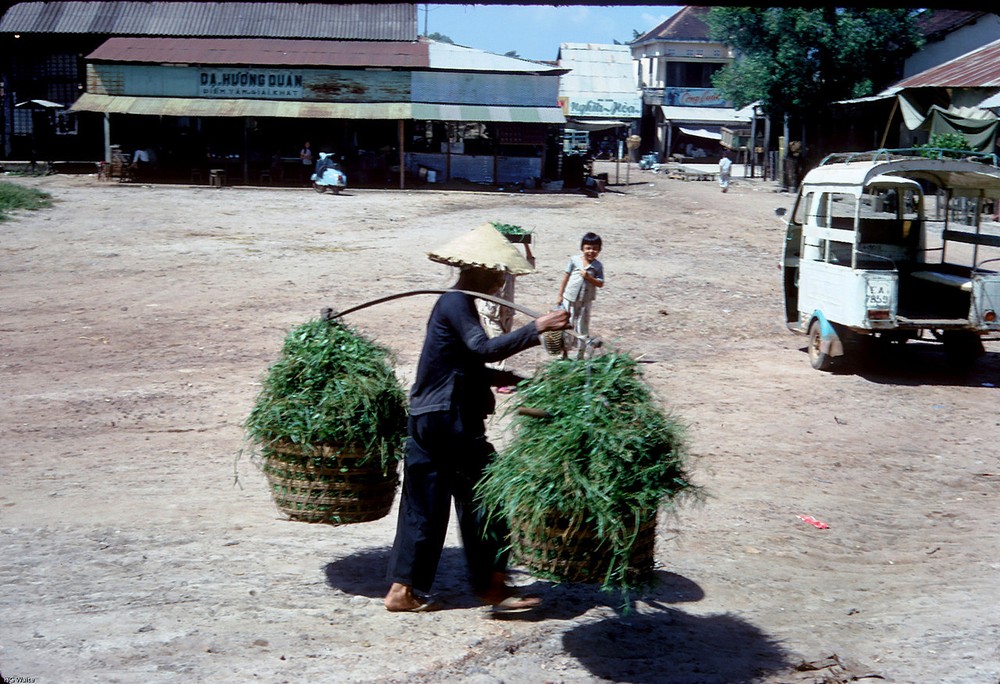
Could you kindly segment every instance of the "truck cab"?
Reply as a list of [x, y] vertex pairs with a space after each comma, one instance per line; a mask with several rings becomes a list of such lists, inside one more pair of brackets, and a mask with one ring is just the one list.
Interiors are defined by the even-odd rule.
[[927, 158], [895, 150], [831, 156], [805, 176], [787, 222], [782, 264], [786, 324], [790, 330], [807, 335], [810, 364], [819, 370], [830, 370], [869, 340], [900, 344], [914, 338], [940, 341], [950, 362], [968, 368], [983, 351], [982, 337], [1000, 335], [1000, 272], [1000, 223], [990, 220], [1000, 197], [1000, 167], [967, 159]]

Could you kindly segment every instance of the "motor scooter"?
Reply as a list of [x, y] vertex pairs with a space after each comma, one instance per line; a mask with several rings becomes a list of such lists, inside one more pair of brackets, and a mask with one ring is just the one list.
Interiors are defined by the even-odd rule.
[[328, 188], [335, 194], [339, 194], [344, 187], [345, 189], [347, 182], [347, 178], [340, 164], [334, 161], [331, 156], [324, 153], [320, 153], [320, 160], [317, 164], [316, 171], [311, 176], [314, 190], [319, 193], [324, 193]]

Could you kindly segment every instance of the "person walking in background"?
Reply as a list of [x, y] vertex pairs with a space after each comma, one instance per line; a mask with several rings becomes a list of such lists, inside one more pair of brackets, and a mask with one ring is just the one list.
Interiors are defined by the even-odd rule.
[[592, 305], [598, 289], [604, 286], [604, 271], [602, 263], [597, 259], [602, 249], [602, 238], [593, 232], [587, 232], [581, 240], [581, 254], [570, 256], [558, 293], [559, 307], [569, 312], [571, 329], [582, 337], [576, 338], [575, 344], [580, 359], [586, 350], [586, 339], [589, 333], [589, 325]]
[[283, 180], [283, 165], [280, 150], [275, 150], [270, 159], [270, 171], [272, 182]]
[[719, 184], [722, 192], [727, 193], [731, 179], [732, 162], [728, 152], [724, 152], [719, 163]]

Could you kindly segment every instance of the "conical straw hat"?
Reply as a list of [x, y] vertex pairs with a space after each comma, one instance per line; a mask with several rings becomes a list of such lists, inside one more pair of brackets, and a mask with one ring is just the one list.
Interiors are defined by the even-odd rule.
[[465, 267], [478, 267], [509, 272], [514, 275], [530, 274], [534, 269], [524, 256], [497, 230], [491, 224], [486, 223], [440, 247], [428, 253], [428, 257], [434, 261], [454, 266]]

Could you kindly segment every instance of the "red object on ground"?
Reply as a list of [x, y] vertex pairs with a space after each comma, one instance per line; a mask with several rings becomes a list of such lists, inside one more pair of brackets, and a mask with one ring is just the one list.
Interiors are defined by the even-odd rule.
[[810, 516], [803, 515], [796, 516], [804, 522], [813, 526], [819, 529], [828, 529], [829, 525]]

